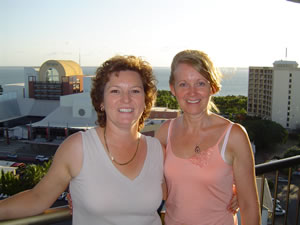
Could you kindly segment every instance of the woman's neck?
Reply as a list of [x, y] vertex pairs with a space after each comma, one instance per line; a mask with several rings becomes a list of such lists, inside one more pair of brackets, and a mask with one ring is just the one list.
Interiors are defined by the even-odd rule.
[[185, 130], [192, 133], [198, 131], [198, 130], [206, 127], [211, 123], [211, 119], [210, 115], [213, 114], [208, 110], [204, 110], [204, 111], [196, 115], [194, 115], [183, 113], [182, 120], [182, 125]]
[[122, 127], [122, 128], [112, 125], [108, 124], [107, 123], [105, 128], [104, 128], [106, 131], [106, 135], [110, 137], [111, 140], [121, 141], [123, 140], [128, 141], [133, 140], [133, 141], [137, 139], [140, 135], [139, 131], [138, 133], [138, 128], [136, 125], [131, 127], [125, 128]]

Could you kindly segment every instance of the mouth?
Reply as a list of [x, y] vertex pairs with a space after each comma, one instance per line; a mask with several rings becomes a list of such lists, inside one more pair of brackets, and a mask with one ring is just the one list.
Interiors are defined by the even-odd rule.
[[187, 102], [191, 104], [195, 104], [200, 102], [199, 98], [198, 100], [187, 100]]
[[128, 113], [133, 112], [133, 109], [131, 108], [121, 108], [120, 107], [119, 112], [124, 113]]

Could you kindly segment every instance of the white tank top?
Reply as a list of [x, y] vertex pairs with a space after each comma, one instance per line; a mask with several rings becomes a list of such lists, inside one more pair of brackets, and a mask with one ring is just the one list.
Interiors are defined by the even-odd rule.
[[158, 209], [162, 200], [162, 192], [161, 185], [163, 181], [163, 155], [160, 143], [156, 138], [146, 136], [147, 148], [147, 155], [142, 169], [139, 175], [133, 180], [131, 180], [119, 172], [108, 157], [95, 129], [91, 129], [85, 132], [81, 132], [83, 143], [83, 163], [79, 175], [72, 179], [70, 185], [70, 192], [72, 197], [73, 209], [73, 225], [119, 225], [132, 225], [136, 224], [141, 225], [161, 225], [161, 220], [156, 210]]

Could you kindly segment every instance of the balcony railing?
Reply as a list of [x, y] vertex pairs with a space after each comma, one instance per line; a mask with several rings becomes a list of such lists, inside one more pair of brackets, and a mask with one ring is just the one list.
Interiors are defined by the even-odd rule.
[[[297, 156], [256, 165], [255, 168], [256, 172], [256, 176], [260, 179], [264, 180], [267, 178], [268, 181], [274, 181], [274, 190], [272, 191], [274, 200], [273, 203], [273, 211], [269, 212], [268, 224], [293, 225], [298, 225], [299, 212], [300, 188], [300, 176], [293, 180], [299, 180], [297, 185], [297, 181], [292, 183], [296, 183], [297, 190], [292, 191], [297, 193], [297, 199], [292, 200], [297, 202], [291, 207], [290, 195], [291, 195], [292, 168], [297, 167], [300, 163], [300, 155]], [[62, 206], [64, 207], [53, 208], [46, 210], [43, 214], [35, 216], [12, 220], [2, 221], [0, 223], [4, 225], [16, 225], [23, 224], [21, 225], [32, 224], [54, 224], [59, 222], [68, 221], [70, 222], [72, 218], [68, 206]], [[278, 193], [279, 188], [278, 187], [279, 182], [282, 182], [282, 178], [280, 178], [279, 174], [283, 174], [288, 177], [283, 181], [285, 182], [284, 187], [285, 199], [284, 197], [285, 207], [284, 205], [285, 214], [279, 217], [275, 215]], [[264, 193], [265, 191], [265, 182], [260, 182], [263, 184], [257, 192]], [[260, 202], [264, 202], [264, 194], [260, 194]], [[263, 204], [261, 204], [261, 210], [263, 210]]]
[[10, 220], [4, 221], [0, 221], [0, 225], [36, 225], [41, 224], [45, 225], [47, 224], [51, 225], [59, 222], [67, 221], [71, 221], [72, 217], [70, 213], [70, 209], [66, 206], [61, 206], [63, 207], [51, 208], [47, 210], [42, 214], [34, 216], [23, 218]]
[[[274, 199], [272, 203], [273, 205], [270, 219], [269, 224], [292, 225], [298, 225], [299, 211], [300, 189], [300, 176], [296, 175], [292, 175], [293, 169], [300, 167], [300, 155], [292, 157], [260, 164], [255, 166], [256, 174], [258, 176], [265, 180], [266, 177], [268, 181], [274, 181], [273, 196]], [[279, 190], [279, 186], [281, 186], [281, 197], [284, 203], [283, 208], [286, 212], [280, 216], [276, 216], [276, 207], [278, 208], [277, 202]], [[261, 190], [257, 190], [261, 193], [264, 193], [265, 185], [261, 185]], [[264, 194], [262, 194], [261, 197], [260, 202], [264, 202]], [[287, 179], [283, 178], [278, 175], [283, 174]], [[290, 189], [293, 185], [293, 190]], [[261, 210], [263, 206], [261, 203]], [[266, 184], [263, 181], [262, 184]]]

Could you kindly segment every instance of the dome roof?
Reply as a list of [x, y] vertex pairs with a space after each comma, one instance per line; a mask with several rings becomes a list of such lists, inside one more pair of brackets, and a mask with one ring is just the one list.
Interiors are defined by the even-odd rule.
[[49, 60], [45, 62], [44, 62], [40, 68], [39, 75], [39, 81], [57, 81], [61, 82], [62, 81], [62, 77], [66, 76], [83, 75], [82, 69], [81, 68], [79, 64], [73, 61], [69, 60]]

